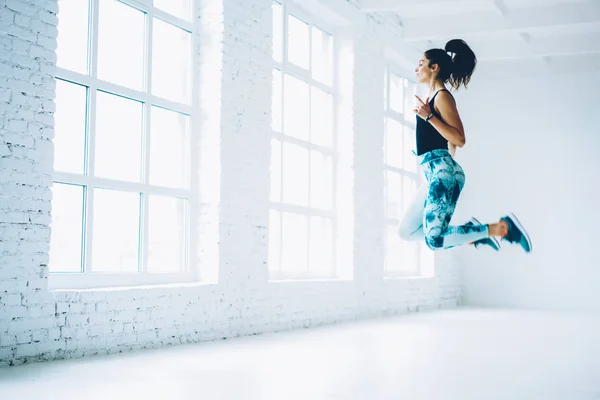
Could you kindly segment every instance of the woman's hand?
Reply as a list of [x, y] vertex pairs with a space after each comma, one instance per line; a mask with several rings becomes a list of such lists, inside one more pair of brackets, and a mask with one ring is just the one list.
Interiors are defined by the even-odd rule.
[[429, 104], [423, 102], [418, 95], [415, 94], [416, 99], [417, 97], [418, 103], [416, 106], [413, 110], [417, 115], [424, 119], [428, 117], [431, 113], [431, 109], [429, 105]]
[[453, 158], [455, 157], [457, 146], [453, 144], [450, 142], [448, 142], [448, 149], [450, 153]]

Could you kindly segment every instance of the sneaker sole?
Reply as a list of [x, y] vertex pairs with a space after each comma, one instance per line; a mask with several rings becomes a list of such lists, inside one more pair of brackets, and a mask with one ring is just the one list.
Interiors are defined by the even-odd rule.
[[529, 247], [529, 251], [530, 253], [533, 249], [531, 240], [527, 232], [514, 213], [509, 213], [508, 215], [513, 221], [513, 222], [521, 232], [525, 238]]
[[[501, 247], [500, 243], [495, 237], [491, 236], [488, 238], [498, 247], [497, 252]], [[479, 225], [483, 225], [477, 218], [473, 217], [470, 220]]]

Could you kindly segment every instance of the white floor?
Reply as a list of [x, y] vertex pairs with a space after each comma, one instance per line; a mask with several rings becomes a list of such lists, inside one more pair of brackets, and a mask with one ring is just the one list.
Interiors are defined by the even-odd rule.
[[600, 315], [500, 310], [463, 309], [430, 312], [328, 327], [118, 355], [29, 365], [0, 369], [0, 400], [49, 399], [190, 399], [281, 400], [358, 399], [379, 400], [388, 399], [493, 400], [587, 400], [600, 400]]

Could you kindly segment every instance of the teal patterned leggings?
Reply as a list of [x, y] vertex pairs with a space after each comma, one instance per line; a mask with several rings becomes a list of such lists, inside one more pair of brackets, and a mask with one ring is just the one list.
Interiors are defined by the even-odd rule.
[[460, 193], [465, 183], [465, 175], [463, 169], [453, 158], [447, 150], [433, 150], [418, 157], [427, 182], [420, 188], [411, 206], [407, 209], [399, 228], [399, 235], [405, 240], [424, 240], [428, 247], [433, 250], [446, 249], [470, 243], [488, 237], [488, 225], [469, 225], [453, 226], [449, 225], [455, 210]]

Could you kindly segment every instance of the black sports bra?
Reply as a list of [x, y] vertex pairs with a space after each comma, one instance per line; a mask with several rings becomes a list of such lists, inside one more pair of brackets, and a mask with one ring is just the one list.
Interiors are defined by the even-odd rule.
[[[417, 115], [416, 128], [416, 146], [417, 155], [421, 155], [433, 150], [440, 149], [448, 149], [448, 141], [433, 127], [434, 126]], [[440, 115], [435, 110], [434, 105], [434, 101], [438, 93], [442, 91], [447, 91], [452, 95], [447, 89], [441, 89], [436, 92], [429, 102], [429, 105], [433, 114], [438, 118], [443, 121]]]

